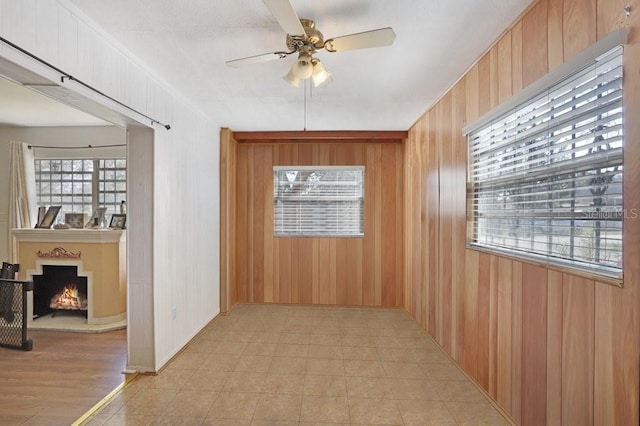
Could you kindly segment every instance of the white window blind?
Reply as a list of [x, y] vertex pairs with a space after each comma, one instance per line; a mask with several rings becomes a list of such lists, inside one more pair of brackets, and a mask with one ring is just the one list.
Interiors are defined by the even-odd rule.
[[281, 167], [274, 167], [274, 178], [275, 236], [362, 236], [364, 231], [363, 223], [364, 213], [364, 167], [360, 166], [343, 167], [339, 166], [316, 167], [291, 166]]
[[623, 48], [618, 46], [566, 77], [468, 134], [469, 164], [467, 197], [471, 231], [468, 239], [471, 244], [542, 258], [549, 262], [594, 270], [609, 275], [619, 275], [622, 267], [622, 219], [624, 215], [622, 195], [623, 169]]

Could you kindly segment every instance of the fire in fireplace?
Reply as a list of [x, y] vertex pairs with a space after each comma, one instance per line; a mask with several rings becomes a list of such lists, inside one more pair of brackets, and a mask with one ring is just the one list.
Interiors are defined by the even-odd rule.
[[50, 307], [55, 310], [87, 310], [87, 298], [79, 292], [77, 286], [73, 283], [65, 286], [60, 293], [55, 294], [51, 299]]
[[33, 297], [33, 315], [34, 319], [52, 313], [54, 317], [57, 312], [62, 310], [67, 311], [78, 311], [86, 313], [88, 304], [87, 291], [87, 278], [77, 276], [77, 266], [57, 265], [42, 265], [42, 275], [33, 275], [34, 286]]

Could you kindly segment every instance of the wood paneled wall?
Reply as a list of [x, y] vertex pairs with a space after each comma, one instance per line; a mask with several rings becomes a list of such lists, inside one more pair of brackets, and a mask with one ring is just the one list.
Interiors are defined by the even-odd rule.
[[[640, 199], [636, 184], [640, 181], [640, 105], [640, 50], [638, 1], [631, 1], [632, 16], [626, 20], [623, 9], [629, 2], [625, 0], [541, 0], [534, 3], [444, 97], [421, 117], [410, 130], [404, 153], [405, 223], [405, 307], [439, 344], [520, 424], [638, 425], [640, 326], [639, 322], [640, 238]], [[631, 26], [630, 40], [625, 49], [625, 209], [629, 214], [624, 223], [624, 289], [568, 273], [465, 248], [465, 197], [466, 143], [461, 131], [463, 127], [622, 24]]]
[[[245, 133], [234, 135], [237, 141], [229, 141], [229, 146], [236, 148], [235, 159], [235, 247], [230, 249], [235, 255], [234, 278], [228, 282], [234, 289], [230, 291], [229, 303], [242, 302], [291, 303], [364, 306], [403, 306], [402, 270], [403, 266], [403, 153], [402, 143], [407, 132], [394, 132], [395, 140], [379, 140], [374, 132], [349, 133], [345, 138], [333, 137], [328, 133], [307, 132], [295, 140], [274, 139], [274, 134], [251, 134]], [[274, 165], [365, 165], [365, 234], [363, 238], [275, 238], [273, 220], [273, 169]]]
[[237, 227], [236, 216], [237, 207], [236, 196], [237, 143], [233, 138], [232, 130], [222, 127], [220, 134], [220, 198], [221, 202], [220, 213], [220, 312], [225, 315], [237, 302], [237, 291], [236, 280], [237, 276], [236, 263], [236, 231]]

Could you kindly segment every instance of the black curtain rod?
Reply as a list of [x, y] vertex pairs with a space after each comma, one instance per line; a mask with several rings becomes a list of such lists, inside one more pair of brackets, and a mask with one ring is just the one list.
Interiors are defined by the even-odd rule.
[[150, 120], [151, 125], [158, 124], [162, 126], [167, 130], [171, 129], [170, 124], [165, 124], [148, 116], [129, 106], [100, 91], [67, 73], [55, 66], [31, 53], [17, 45], [2, 37], [0, 37], [1, 41], [24, 54], [61, 74], [60, 80], [62, 84], [67, 79], [73, 81], [96, 93], [125, 108]]
[[27, 145], [28, 149], [36, 148], [51, 149], [64, 149], [68, 150], [79, 149], [90, 149], [103, 148], [122, 147], [126, 147], [126, 144], [110, 144], [112, 145], [107, 145], [93, 146], [91, 145], [74, 147], [60, 146], [53, 146], [31, 145]]

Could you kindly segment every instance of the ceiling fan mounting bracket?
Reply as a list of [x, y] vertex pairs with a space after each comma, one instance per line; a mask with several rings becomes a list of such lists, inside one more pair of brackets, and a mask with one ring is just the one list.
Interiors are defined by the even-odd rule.
[[287, 34], [286, 39], [286, 46], [292, 51], [300, 52], [306, 50], [313, 54], [316, 50], [324, 47], [324, 39], [322, 33], [316, 29], [314, 21], [309, 19], [300, 19], [300, 22], [305, 32], [305, 35], [293, 35]]

